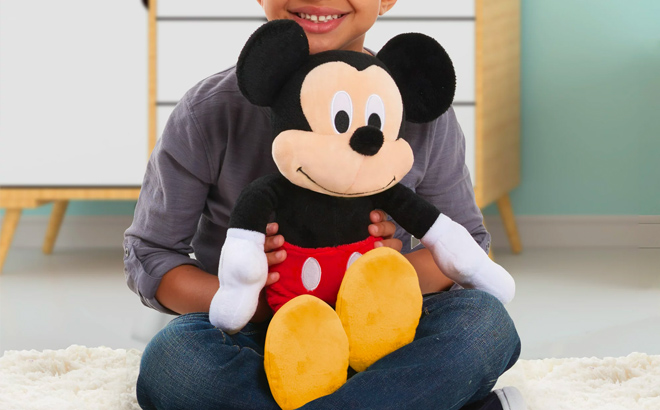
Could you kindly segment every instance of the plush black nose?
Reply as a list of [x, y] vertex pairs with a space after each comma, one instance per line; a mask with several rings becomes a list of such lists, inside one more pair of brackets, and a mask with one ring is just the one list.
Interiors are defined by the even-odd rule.
[[352, 149], [360, 154], [367, 156], [372, 156], [378, 153], [384, 142], [384, 136], [381, 130], [373, 126], [364, 126], [356, 129], [350, 140], [350, 145]]

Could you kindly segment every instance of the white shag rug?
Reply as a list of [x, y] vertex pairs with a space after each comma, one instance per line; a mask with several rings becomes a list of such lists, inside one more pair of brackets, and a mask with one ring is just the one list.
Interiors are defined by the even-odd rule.
[[0, 361], [0, 410], [49, 410], [140, 409], [137, 403], [135, 388], [139, 367], [141, 352], [137, 350], [112, 349], [105, 347], [93, 348], [73, 345], [66, 349], [37, 351], [6, 351]]
[[[135, 385], [138, 373], [141, 352], [137, 350], [112, 349], [103, 347], [91, 348], [74, 345], [64, 350], [26, 351], [7, 351], [0, 360], [0, 410], [117, 409], [139, 409], [135, 395]], [[496, 387], [515, 386], [523, 393], [529, 410], [660, 410], [660, 357], [634, 353], [626, 357], [614, 358], [586, 358], [521, 360], [499, 379]]]

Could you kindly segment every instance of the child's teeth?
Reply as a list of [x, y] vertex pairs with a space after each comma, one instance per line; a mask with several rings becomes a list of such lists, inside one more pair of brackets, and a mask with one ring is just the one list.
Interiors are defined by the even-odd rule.
[[298, 13], [299, 17], [305, 19], [309, 20], [316, 23], [323, 22], [328, 22], [334, 19], [338, 19], [341, 15], [327, 15], [325, 16], [311, 15], [304, 13]]

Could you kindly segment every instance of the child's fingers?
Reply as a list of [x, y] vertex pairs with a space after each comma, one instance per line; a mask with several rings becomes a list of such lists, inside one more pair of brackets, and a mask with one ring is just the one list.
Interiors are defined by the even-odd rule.
[[370, 219], [373, 224], [378, 223], [387, 220], [387, 215], [384, 211], [380, 210], [374, 210], [370, 212]]
[[270, 272], [268, 275], [267, 279], [266, 284], [265, 286], [269, 286], [275, 283], [279, 280], [280, 276], [281, 275], [277, 272]]
[[276, 234], [278, 230], [278, 224], [276, 223], [270, 223], [268, 224], [267, 225], [266, 232], [266, 236], [271, 236]]
[[386, 246], [384, 247], [389, 247], [399, 252], [401, 251], [402, 247], [402, 241], [398, 239], [394, 238], [390, 239], [385, 239], [381, 241], [378, 241], [374, 243], [374, 247], [376, 248]]
[[264, 245], [264, 249], [267, 253], [279, 248], [280, 247], [284, 244], [284, 239], [282, 235], [278, 235], [274, 236], [267, 236]]
[[388, 239], [392, 238], [396, 231], [396, 227], [394, 223], [390, 221], [385, 220], [382, 222], [370, 224], [368, 228], [370, 235], [378, 237], [378, 236], [383, 238]]
[[286, 251], [284, 250], [278, 250], [280, 251], [271, 252], [267, 252], [266, 254], [267, 258], [268, 266], [270, 266], [281, 263], [286, 259]]

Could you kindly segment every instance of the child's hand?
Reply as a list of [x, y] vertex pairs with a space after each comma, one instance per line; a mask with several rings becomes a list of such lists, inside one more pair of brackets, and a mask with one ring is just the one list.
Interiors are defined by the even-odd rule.
[[387, 214], [381, 210], [375, 210], [370, 213], [370, 219], [372, 223], [368, 228], [370, 234], [375, 237], [383, 237], [382, 241], [375, 242], [375, 247], [386, 246], [400, 252], [402, 248], [402, 241], [393, 237], [396, 230], [396, 225], [392, 222], [387, 220]]
[[[284, 244], [284, 239], [282, 235], [277, 235], [278, 227], [278, 223], [271, 223], [267, 225], [266, 234], [266, 238], [264, 246], [264, 250], [266, 254], [269, 267], [283, 262], [286, 258], [286, 250], [276, 250]], [[266, 282], [266, 286], [273, 284], [279, 280], [279, 272], [270, 272]]]
[[[269, 267], [283, 262], [286, 258], [286, 251], [284, 250], [275, 251], [284, 244], [284, 239], [282, 235], [277, 235], [278, 227], [278, 223], [271, 223], [267, 225], [266, 234], [266, 239], [264, 245], [264, 250], [266, 254]], [[256, 323], [263, 322], [274, 314], [268, 305], [264, 291], [262, 291], [260, 297], [257, 309], [254, 315], [250, 321]], [[279, 272], [269, 272], [265, 286], [268, 286], [278, 281], [280, 277]]]

